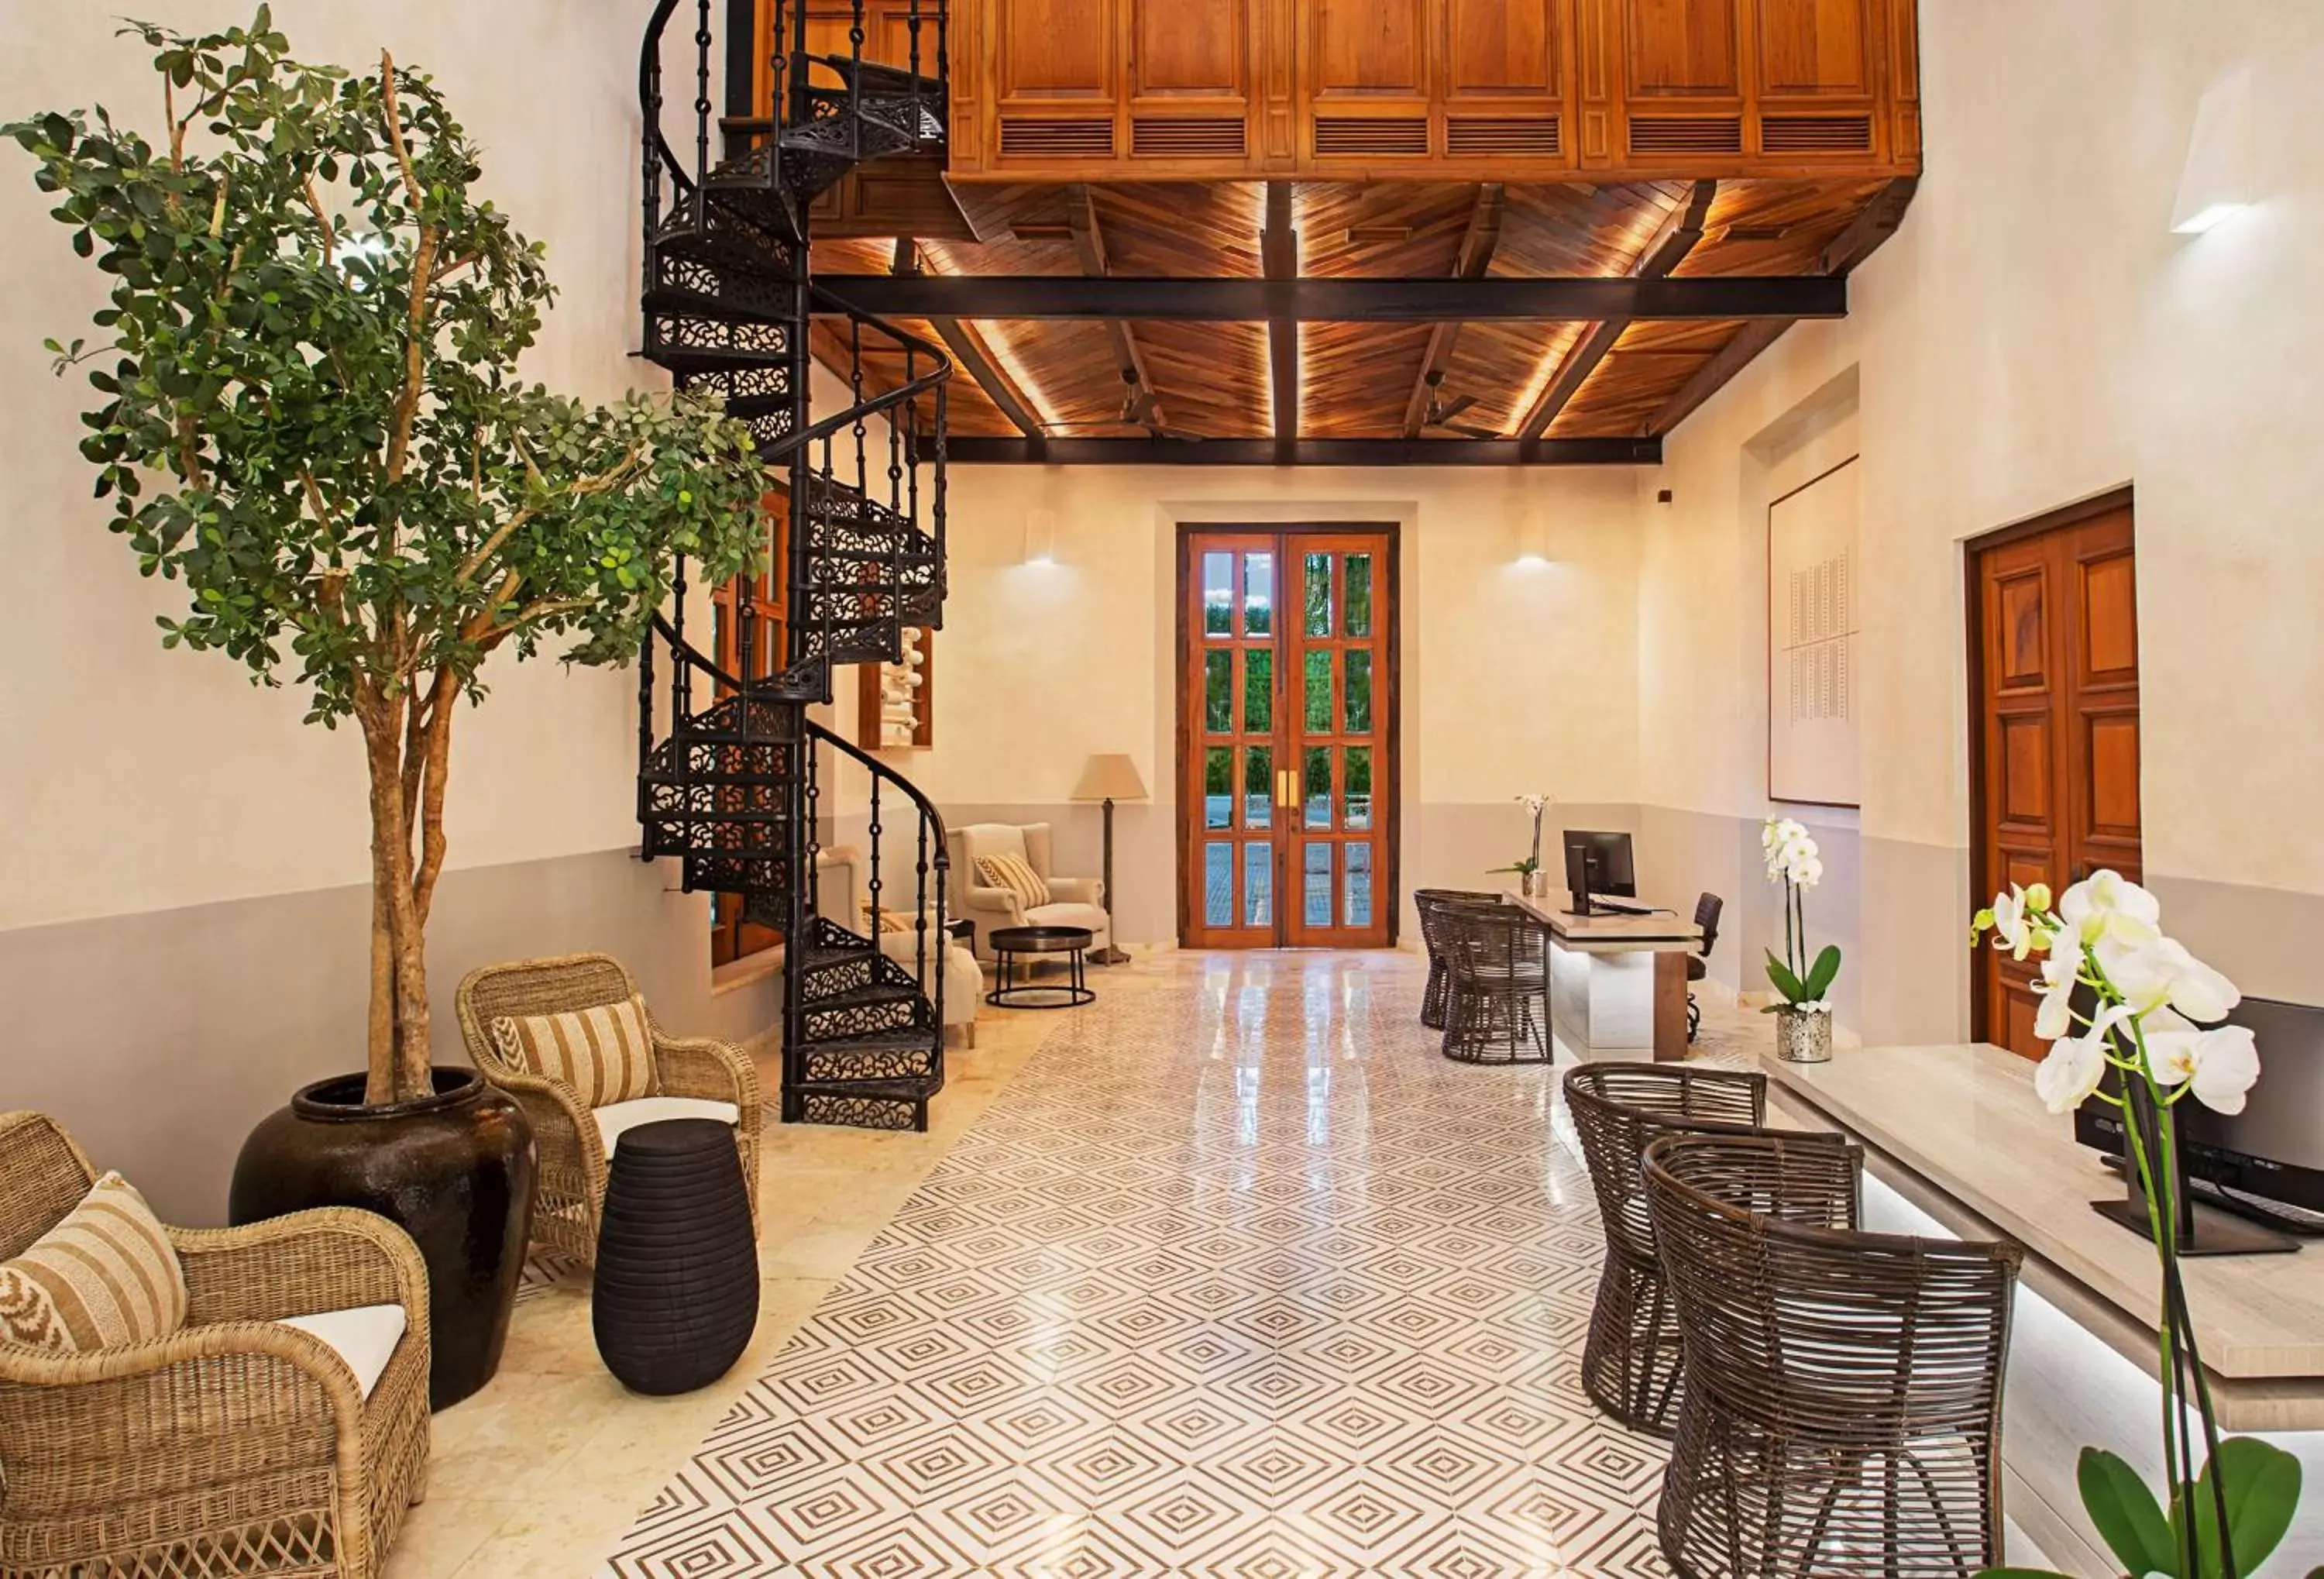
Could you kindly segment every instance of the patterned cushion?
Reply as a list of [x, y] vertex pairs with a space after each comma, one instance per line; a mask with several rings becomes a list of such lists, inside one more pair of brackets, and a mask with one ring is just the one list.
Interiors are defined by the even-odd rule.
[[641, 996], [634, 995], [625, 1002], [556, 1014], [495, 1018], [491, 1028], [501, 1056], [531, 1071], [572, 1085], [586, 1106], [593, 1108], [652, 1095], [655, 1083], [650, 1024]]
[[[901, 933], [913, 930], [917, 919], [908, 913], [883, 908], [879, 913], [879, 930], [883, 933]], [[869, 900], [859, 901], [859, 911], [867, 930], [871, 925], [872, 908]]]
[[1021, 909], [1029, 909], [1051, 903], [1052, 896], [1047, 882], [1022, 858], [1011, 853], [976, 857], [974, 863], [979, 882], [986, 886], [1005, 889], [1016, 897]]
[[177, 1253], [142, 1196], [115, 1172], [107, 1172], [60, 1223], [14, 1260], [0, 1264], [0, 1339], [53, 1353], [73, 1353], [159, 1340], [178, 1331], [185, 1318], [189, 1295]]

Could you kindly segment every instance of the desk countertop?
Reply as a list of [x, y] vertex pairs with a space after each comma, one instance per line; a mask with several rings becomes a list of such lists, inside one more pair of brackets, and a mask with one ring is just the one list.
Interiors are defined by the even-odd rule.
[[[2116, 1314], [2144, 1339], [2123, 1349], [2151, 1371], [2160, 1275], [2152, 1245], [2090, 1211], [2089, 1202], [2122, 1194], [2119, 1179], [2072, 1138], [2070, 1116], [2051, 1116], [2032, 1092], [2033, 1064], [1991, 1044], [1845, 1048], [1828, 1064], [1799, 1065], [1763, 1057], [1759, 1062], [1779, 1090], [1820, 1112], [1932, 1187], [1934, 1194], [2025, 1246], [2031, 1255]], [[2310, 1242], [2297, 1254], [2202, 1258], [2181, 1262], [2209, 1370], [2237, 1385], [2244, 1404], [2278, 1424], [2324, 1425], [2324, 1242]]]
[[1582, 952], [1599, 953], [1639, 952], [1691, 952], [1702, 938], [1701, 928], [1689, 919], [1672, 914], [1639, 916], [1617, 913], [1582, 917], [1566, 913], [1566, 898], [1530, 898], [1513, 891], [1505, 891], [1505, 899], [1545, 924], [1561, 944]]

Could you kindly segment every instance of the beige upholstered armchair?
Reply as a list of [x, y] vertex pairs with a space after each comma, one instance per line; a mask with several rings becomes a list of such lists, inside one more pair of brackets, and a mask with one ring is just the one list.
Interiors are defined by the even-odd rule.
[[[374, 1579], [409, 1506], [421, 1500], [429, 1442], [427, 1272], [410, 1237], [382, 1216], [331, 1207], [297, 1213], [230, 1231], [166, 1229], [189, 1295], [184, 1323], [168, 1337], [69, 1354], [0, 1342], [0, 1574], [165, 1574], [200, 1579], [296, 1574], [303, 1579]], [[88, 1194], [98, 1177], [69, 1135], [44, 1115], [0, 1113], [0, 1260], [19, 1257]]]
[[531, 1237], [552, 1250], [594, 1265], [611, 1150], [623, 1129], [665, 1118], [715, 1116], [734, 1123], [738, 1153], [756, 1225], [759, 1147], [762, 1116], [756, 1070], [748, 1054], [724, 1040], [671, 1039], [649, 1020], [652, 1067], [650, 1095], [596, 1106], [574, 1085], [504, 1055], [494, 1030], [495, 1020], [564, 1014], [628, 1002], [636, 991], [625, 969], [610, 956], [588, 953], [482, 967], [468, 974], [456, 991], [456, 1004], [467, 1051], [481, 1074], [520, 1102], [532, 1125], [539, 1154]]
[[[975, 824], [952, 830], [949, 836], [955, 912], [976, 922], [976, 948], [979, 958], [993, 958], [989, 935], [997, 928], [1028, 926], [1084, 927], [1093, 934], [1093, 954], [1111, 945], [1110, 919], [1103, 907], [1102, 885], [1098, 879], [1059, 876], [1054, 869], [1052, 831], [1049, 823], [1026, 825]], [[976, 858], [1011, 854], [1023, 861], [1047, 883], [1052, 900], [1047, 905], [1024, 906], [1010, 890], [985, 884], [977, 870]]]

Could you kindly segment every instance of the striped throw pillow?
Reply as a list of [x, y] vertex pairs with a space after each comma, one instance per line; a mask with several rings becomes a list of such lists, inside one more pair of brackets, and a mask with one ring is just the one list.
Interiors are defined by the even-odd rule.
[[185, 1320], [189, 1297], [180, 1260], [161, 1225], [137, 1190], [115, 1172], [107, 1172], [59, 1224], [13, 1260], [0, 1264], [0, 1340], [53, 1353], [74, 1353], [159, 1340], [177, 1332]]
[[1006, 852], [994, 855], [976, 857], [974, 863], [978, 879], [983, 885], [1008, 890], [1016, 897], [1021, 909], [1030, 909], [1051, 904], [1053, 896], [1045, 880], [1022, 858]]
[[633, 994], [629, 1000], [580, 1011], [542, 1015], [495, 1018], [492, 1031], [502, 1056], [532, 1072], [569, 1085], [590, 1109], [654, 1094], [651, 1030], [641, 996]]

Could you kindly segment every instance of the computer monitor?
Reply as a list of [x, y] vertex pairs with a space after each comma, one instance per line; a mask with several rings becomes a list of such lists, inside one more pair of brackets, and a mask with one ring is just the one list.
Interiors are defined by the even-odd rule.
[[[2191, 1100], [2176, 1105], [2183, 1160], [2194, 1199], [2278, 1223], [2289, 1215], [2312, 1233], [2324, 1219], [2324, 1008], [2246, 996], [2227, 1021], [2253, 1030], [2262, 1067], [2261, 1079], [2243, 1113], [2219, 1114]], [[2120, 1110], [2093, 1096], [2077, 1113], [2074, 1131], [2080, 1143], [2118, 1157], [2124, 1149]], [[2107, 1089], [2119, 1090], [2109, 1070]], [[2269, 1211], [2270, 1206], [2292, 1208], [2289, 1213]]]
[[1587, 868], [1588, 891], [1594, 894], [1633, 899], [1637, 894], [1631, 835], [1623, 833], [1565, 830], [1563, 836], [1570, 875], [1578, 851]]

